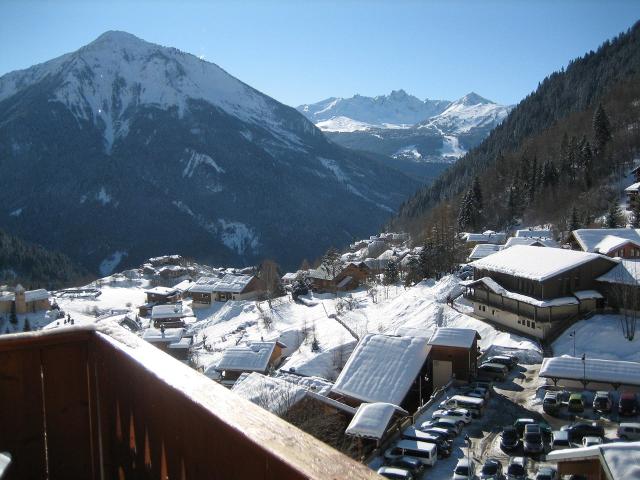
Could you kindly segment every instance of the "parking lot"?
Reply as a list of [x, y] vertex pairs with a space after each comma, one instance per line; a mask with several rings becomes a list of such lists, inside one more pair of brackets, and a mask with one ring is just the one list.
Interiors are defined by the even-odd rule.
[[[531, 418], [538, 422], [546, 423], [553, 432], [576, 421], [595, 421], [604, 428], [605, 442], [619, 441], [617, 431], [620, 422], [638, 422], [638, 416], [620, 418], [617, 412], [617, 393], [613, 393], [613, 411], [608, 414], [599, 414], [593, 411], [591, 404], [594, 392], [584, 392], [585, 402], [584, 412], [577, 414], [569, 413], [565, 404], [554, 416], [543, 413], [542, 400], [547, 389], [543, 380], [538, 378], [539, 364], [515, 366], [505, 381], [494, 384], [492, 396], [488, 400], [483, 417], [473, 419], [452, 442], [452, 452], [449, 458], [440, 458], [433, 467], [427, 467], [420, 478], [439, 479], [451, 478], [456, 465], [459, 459], [469, 456], [476, 463], [476, 475], [486, 459], [497, 458], [506, 470], [510, 457], [524, 456], [522, 444], [516, 449], [507, 453], [500, 448], [501, 430], [506, 426], [513, 425], [518, 418]], [[554, 464], [545, 463], [545, 454], [551, 450], [551, 437], [543, 435], [545, 453], [535, 456], [527, 455], [528, 478], [533, 478], [540, 467]], [[440, 401], [465, 391], [464, 387], [449, 389], [442, 398], [420, 416], [415, 425], [430, 420]], [[465, 445], [465, 434], [470, 438], [472, 446], [469, 453]], [[374, 469], [382, 464], [382, 457], [369, 465]], [[564, 398], [568, 398], [570, 391], [559, 394]]]

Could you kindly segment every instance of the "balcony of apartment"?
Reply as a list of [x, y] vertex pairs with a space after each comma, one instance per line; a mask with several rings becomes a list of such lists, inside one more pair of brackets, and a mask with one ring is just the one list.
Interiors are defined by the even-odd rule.
[[0, 452], [8, 452], [13, 459], [4, 479], [118, 479], [141, 478], [170, 479], [212, 479], [277, 478], [296, 479], [379, 478], [374, 472], [257, 406], [241, 398], [118, 326], [95, 329], [73, 327], [40, 332], [0, 336]]

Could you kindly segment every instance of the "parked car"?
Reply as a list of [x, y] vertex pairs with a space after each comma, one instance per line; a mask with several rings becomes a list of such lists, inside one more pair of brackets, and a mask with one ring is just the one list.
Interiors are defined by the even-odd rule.
[[475, 478], [475, 464], [473, 460], [469, 461], [465, 458], [461, 458], [458, 462], [454, 470], [452, 478], [454, 480], [466, 480]]
[[477, 369], [478, 377], [484, 379], [489, 379], [495, 381], [503, 381], [507, 378], [508, 371], [507, 367], [501, 364], [493, 363], [482, 363]]
[[573, 412], [579, 413], [584, 411], [585, 404], [584, 399], [582, 393], [572, 393], [569, 398], [568, 405], [568, 411]]
[[594, 397], [592, 406], [594, 411], [603, 413], [607, 413], [611, 412], [613, 404], [612, 397], [610, 393], [606, 391], [597, 391]]
[[510, 370], [517, 366], [518, 362], [518, 358], [508, 355], [500, 355], [491, 357], [486, 361], [489, 363], [496, 363], [504, 365]]
[[603, 439], [601, 437], [593, 436], [586, 436], [584, 437], [583, 437], [581, 446], [583, 447], [587, 447], [597, 445], [599, 445], [603, 443]]
[[618, 437], [627, 440], [640, 440], [640, 423], [628, 423], [620, 423], [617, 433]]
[[518, 433], [515, 427], [511, 426], [506, 426], [503, 430], [501, 435], [500, 446], [503, 450], [508, 451], [518, 448], [520, 441]]
[[447, 418], [451, 418], [457, 420], [462, 421], [466, 424], [471, 423], [472, 419], [471, 413], [466, 409], [440, 409], [435, 411], [432, 415], [432, 419]]
[[523, 441], [524, 452], [528, 454], [537, 454], [544, 453], [544, 442], [539, 424], [529, 424], [525, 426]]
[[425, 466], [419, 459], [412, 457], [406, 456], [402, 456], [391, 461], [388, 466], [397, 467], [407, 470], [412, 473], [413, 476], [416, 477], [421, 473]]
[[557, 470], [552, 467], [545, 466], [540, 468], [536, 474], [535, 480], [559, 480], [559, 476]]
[[443, 435], [436, 435], [433, 433], [427, 433], [417, 429], [414, 427], [409, 427], [402, 432], [402, 438], [406, 439], [435, 444], [437, 448], [438, 457], [447, 457], [451, 455], [452, 448], [449, 440]]
[[553, 431], [552, 438], [551, 448], [555, 450], [556, 449], [561, 449], [570, 448], [571, 446], [569, 439], [569, 432], [566, 430], [560, 430], [556, 431]]
[[631, 416], [636, 415], [638, 408], [637, 401], [635, 393], [631, 392], [623, 392], [620, 396], [619, 402], [618, 409], [619, 414], [625, 416]]
[[549, 391], [545, 393], [543, 401], [543, 411], [548, 414], [553, 415], [557, 414], [560, 411], [561, 405], [557, 392]]
[[420, 427], [421, 430], [425, 428], [434, 428], [432, 427], [440, 428], [449, 429], [455, 432], [456, 437], [461, 431], [464, 425], [464, 422], [460, 420], [455, 420], [451, 418], [439, 418], [441, 419], [427, 421], [422, 423]]
[[487, 390], [491, 393], [493, 390], [493, 382], [489, 381], [482, 381], [478, 380], [470, 384], [470, 387], [475, 389], [476, 388], [483, 388]]
[[403, 439], [399, 441], [392, 447], [386, 450], [384, 456], [385, 460], [390, 462], [404, 456], [410, 456], [418, 459], [425, 465], [432, 466], [436, 463], [437, 457], [437, 448], [435, 444]]
[[504, 478], [503, 471], [503, 467], [501, 463], [498, 459], [492, 458], [488, 458], [484, 463], [480, 471], [479, 478], [481, 480], [501, 480]]
[[448, 429], [435, 427], [428, 427], [422, 428], [422, 426], [418, 428], [423, 432], [427, 433], [440, 435], [450, 441], [454, 439], [457, 435], [452, 429]]
[[408, 470], [402, 468], [386, 466], [378, 468], [377, 473], [385, 478], [396, 480], [412, 480], [416, 477]]
[[525, 426], [531, 424], [536, 424], [537, 422], [532, 418], [518, 418], [514, 423], [513, 425], [517, 431], [519, 437], [522, 437], [523, 434], [525, 429]]
[[455, 395], [445, 400], [440, 403], [439, 407], [443, 409], [454, 409], [463, 408], [468, 410], [474, 418], [480, 417], [484, 412], [485, 401], [483, 399], [461, 395]]
[[603, 427], [598, 425], [594, 422], [578, 422], [573, 424], [561, 427], [561, 430], [564, 430], [568, 432], [568, 437], [570, 442], [581, 442], [585, 436], [593, 436], [604, 437], [604, 431]]
[[470, 397], [478, 398], [486, 401], [489, 397], [489, 393], [484, 390], [476, 389], [469, 389], [462, 392], [463, 395]]
[[506, 476], [508, 480], [526, 480], [527, 476], [527, 461], [525, 457], [512, 457], [509, 462], [507, 469], [507, 474]]

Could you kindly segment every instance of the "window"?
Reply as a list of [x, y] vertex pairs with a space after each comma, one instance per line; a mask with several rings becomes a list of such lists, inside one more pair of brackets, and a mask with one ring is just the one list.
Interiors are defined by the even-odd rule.
[[526, 326], [529, 327], [530, 327], [530, 321], [528, 320], [526, 320]]
[[495, 315], [495, 310], [492, 310], [492, 315]]
[[531, 328], [535, 329], [536, 328], [535, 323], [536, 322], [531, 322]]

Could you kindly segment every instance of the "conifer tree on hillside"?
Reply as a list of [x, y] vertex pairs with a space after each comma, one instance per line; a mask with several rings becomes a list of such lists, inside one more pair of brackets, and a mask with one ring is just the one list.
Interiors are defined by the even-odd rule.
[[607, 115], [602, 105], [600, 103], [594, 113], [593, 122], [593, 127], [594, 145], [596, 152], [598, 155], [602, 153], [606, 145], [611, 138], [611, 126]]
[[631, 207], [632, 216], [631, 220], [633, 229], [634, 228], [640, 228], [640, 202], [637, 198], [631, 202], [630, 208]]
[[481, 206], [482, 198], [482, 194], [479, 183], [475, 189], [475, 181], [465, 194], [461, 202], [457, 222], [459, 232], [469, 228], [473, 230], [479, 226], [480, 222], [480, 210], [478, 198]]
[[578, 211], [575, 205], [572, 208], [571, 214], [568, 227], [569, 231], [573, 231], [581, 228], [582, 227], [579, 216]]
[[611, 203], [605, 218], [605, 224], [606, 228], [620, 228], [625, 226], [625, 222], [624, 217], [619, 204], [617, 201]]
[[558, 171], [553, 162], [548, 158], [543, 165], [542, 170], [542, 177], [541, 182], [544, 188], [555, 187], [558, 182]]
[[478, 176], [475, 176], [472, 186], [473, 194], [473, 198], [475, 202], [476, 209], [480, 212], [483, 208], [483, 196], [481, 187]]
[[395, 261], [389, 261], [384, 273], [384, 284], [389, 285], [395, 284], [398, 280], [399, 276], [397, 265]]

